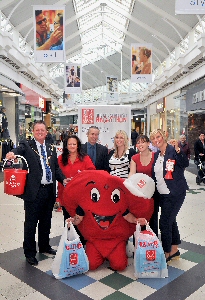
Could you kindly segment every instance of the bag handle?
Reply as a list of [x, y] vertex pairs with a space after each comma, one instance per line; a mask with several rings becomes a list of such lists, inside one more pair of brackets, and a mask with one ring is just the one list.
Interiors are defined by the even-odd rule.
[[[29, 167], [27, 161], [24, 157], [20, 155], [16, 155], [16, 157], [19, 157], [25, 161], [26, 165], [28, 170], [27, 170], [29, 174]], [[4, 170], [4, 167], [7, 161], [11, 161], [14, 162], [14, 159], [6, 159], [5, 157], [4, 162], [2, 167]]]

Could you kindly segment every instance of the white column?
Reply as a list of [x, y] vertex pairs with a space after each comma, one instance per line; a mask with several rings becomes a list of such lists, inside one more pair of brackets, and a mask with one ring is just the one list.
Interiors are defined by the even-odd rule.
[[175, 49], [175, 60], [177, 60], [179, 58], [180, 54], [180, 46], [178, 45]]
[[189, 49], [193, 48], [194, 44], [195, 32], [194, 28], [193, 30], [189, 32], [189, 43], [188, 47]]
[[16, 46], [19, 47], [19, 32], [17, 30], [13, 29], [13, 41]]
[[166, 62], [166, 69], [170, 67], [170, 57], [167, 57]]

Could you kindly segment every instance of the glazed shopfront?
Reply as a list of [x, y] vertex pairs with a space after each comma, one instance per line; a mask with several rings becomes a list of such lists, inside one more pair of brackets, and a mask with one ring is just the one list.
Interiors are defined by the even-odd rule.
[[186, 100], [188, 116], [188, 138], [191, 150], [191, 153], [194, 154], [194, 144], [198, 137], [201, 131], [205, 133], [205, 84], [204, 79], [200, 79], [202, 80], [196, 82], [188, 87], [188, 88], [186, 92]]
[[187, 134], [188, 128], [188, 116], [186, 112], [186, 97], [184, 96], [184, 92], [178, 91], [174, 93], [162, 98], [151, 104], [149, 108], [150, 118], [150, 131], [159, 128], [166, 132], [168, 137], [178, 139], [181, 134]]

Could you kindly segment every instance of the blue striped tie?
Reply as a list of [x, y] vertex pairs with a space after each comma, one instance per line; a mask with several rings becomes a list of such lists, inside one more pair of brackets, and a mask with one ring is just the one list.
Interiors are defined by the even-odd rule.
[[47, 182], [50, 182], [51, 180], [51, 170], [48, 164], [47, 165], [47, 161], [45, 151], [43, 145], [40, 145], [41, 149], [41, 153], [43, 160], [46, 172], [46, 178]]

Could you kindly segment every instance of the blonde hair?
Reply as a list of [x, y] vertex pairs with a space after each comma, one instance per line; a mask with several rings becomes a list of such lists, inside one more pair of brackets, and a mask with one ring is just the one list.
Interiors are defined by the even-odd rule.
[[116, 140], [115, 140], [118, 135], [122, 135], [124, 139], [124, 147], [125, 145], [124, 153], [124, 155], [129, 148], [129, 139], [127, 133], [123, 130], [118, 130], [115, 135], [114, 140], [114, 146], [115, 152], [115, 156], [118, 157], [118, 148], [116, 144]]
[[160, 129], [154, 129], [150, 134], [150, 140], [152, 141], [154, 139], [155, 135], [159, 133], [163, 138], [166, 142], [167, 140], [167, 138], [164, 132]]

